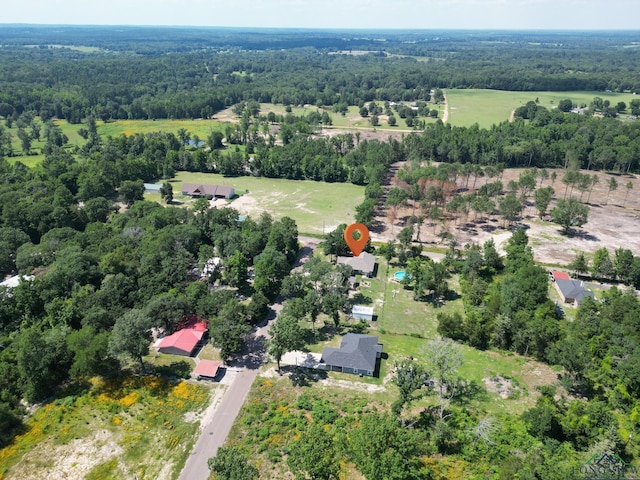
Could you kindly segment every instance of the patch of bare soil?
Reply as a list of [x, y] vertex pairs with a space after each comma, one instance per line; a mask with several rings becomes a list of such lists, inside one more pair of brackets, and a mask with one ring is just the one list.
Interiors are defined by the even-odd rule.
[[[384, 392], [385, 387], [377, 385], [369, 384], [363, 382], [342, 380], [331, 377], [322, 378], [324, 372], [315, 373], [309, 370], [304, 370], [304, 376], [310, 381], [326, 387], [336, 387], [342, 389], [353, 390], [368, 393]], [[264, 377], [271, 378], [277, 378], [283, 376], [294, 376], [300, 374], [300, 370], [294, 367], [283, 367], [279, 374], [275, 366], [260, 374]]]
[[116, 458], [123, 454], [123, 450], [114, 439], [114, 434], [108, 430], [102, 429], [94, 432], [90, 437], [73, 440], [65, 445], [55, 445], [50, 442], [41, 443], [24, 457], [12, 470], [10, 478], [24, 480], [59, 479], [83, 479], [96, 466], [112, 458]]
[[512, 397], [520, 390], [519, 387], [515, 386], [511, 380], [498, 375], [483, 379], [486, 388], [488, 392], [494, 393], [499, 395], [503, 399], [507, 399]]
[[[572, 195], [590, 207], [588, 221], [583, 227], [575, 229], [570, 235], [564, 235], [559, 225], [539, 219], [532, 198], [523, 214], [523, 218], [518, 225], [526, 228], [536, 261], [548, 264], [565, 265], [573, 261], [579, 251], [588, 255], [605, 246], [612, 253], [618, 248], [630, 249], [636, 256], [640, 254], [640, 179], [632, 175], [619, 175], [608, 173], [582, 171], [591, 175], [596, 175], [599, 180], [591, 193], [567, 190], [566, 197]], [[460, 246], [469, 243], [483, 243], [492, 237], [499, 247], [511, 236], [511, 229], [506, 227], [498, 214], [484, 218], [475, 218], [472, 212], [467, 217], [448, 215], [448, 222], [435, 224], [426, 219], [421, 229], [420, 240], [427, 246], [444, 246], [437, 235], [445, 228], [453, 235]], [[419, 207], [414, 207], [411, 201], [408, 207], [398, 209], [397, 217], [391, 222], [386, 208], [379, 208], [376, 223], [381, 227], [372, 232], [372, 240], [383, 242], [394, 240], [401, 229], [408, 224], [411, 216], [421, 214]], [[565, 197], [565, 186], [561, 181], [565, 171], [556, 169], [557, 178], [553, 184], [549, 178], [537, 186], [552, 186], [555, 191], [554, 201], [549, 205], [548, 212], [554, 207], [557, 200]], [[501, 180], [505, 186], [511, 180], [517, 180], [523, 169], [510, 169], [505, 171]], [[459, 192], [468, 193], [471, 189], [466, 189], [464, 180], [459, 179], [457, 183]], [[496, 179], [485, 178], [477, 180], [476, 189]], [[616, 179], [618, 188], [609, 192], [608, 183], [612, 177]], [[389, 180], [389, 186], [399, 185], [396, 177]], [[632, 186], [631, 190], [626, 188], [628, 181]], [[548, 169], [550, 175], [554, 170]]]

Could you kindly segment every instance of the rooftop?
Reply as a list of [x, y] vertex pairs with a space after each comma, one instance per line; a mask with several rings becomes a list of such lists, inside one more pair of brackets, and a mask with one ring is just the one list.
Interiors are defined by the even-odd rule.
[[216, 376], [221, 365], [221, 361], [204, 360], [200, 360], [200, 361], [192, 373], [196, 376], [212, 377], [211, 378]]
[[322, 359], [325, 364], [361, 370], [375, 371], [376, 361], [378, 354], [382, 352], [382, 346], [378, 342], [378, 337], [367, 335], [349, 333], [344, 336], [339, 349], [328, 347], [324, 348], [322, 355]]
[[367, 252], [362, 252], [359, 256], [355, 257], [347, 257], [339, 256], [337, 259], [337, 264], [343, 264], [350, 265], [355, 271], [359, 271], [365, 273], [372, 273], [374, 270], [376, 261], [375, 260], [375, 256]]

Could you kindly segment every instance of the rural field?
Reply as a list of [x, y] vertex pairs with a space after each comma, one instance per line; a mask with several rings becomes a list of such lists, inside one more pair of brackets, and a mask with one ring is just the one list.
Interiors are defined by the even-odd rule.
[[[427, 342], [437, 336], [437, 312], [450, 313], [463, 310], [462, 301], [454, 297], [439, 306], [413, 300], [412, 292], [394, 280], [394, 274], [401, 269], [393, 260], [387, 268], [385, 259], [378, 258], [379, 266], [377, 276], [371, 279], [362, 278], [356, 296], [358, 302], [374, 306], [377, 320], [371, 323], [365, 333], [377, 335], [384, 351], [378, 378], [359, 377], [343, 373], [303, 371], [285, 365], [279, 375], [273, 363], [267, 364], [253, 386], [227, 441], [227, 445], [235, 445], [248, 455], [260, 471], [260, 478], [293, 478], [281, 458], [281, 449], [302, 432], [306, 420], [321, 421], [321, 415], [337, 415], [336, 425], [349, 426], [361, 413], [374, 412], [398, 398], [398, 390], [392, 380], [395, 363], [409, 357], [426, 366]], [[539, 395], [537, 387], [548, 385], [559, 386], [557, 371], [542, 363], [508, 352], [482, 351], [460, 345], [464, 361], [458, 372], [470, 389], [465, 408], [499, 417], [505, 414], [519, 414], [532, 407]], [[316, 334], [312, 334], [309, 322], [302, 322], [308, 338], [315, 338], [308, 347], [311, 352], [320, 353], [325, 346], [338, 347], [340, 339], [328, 317], [320, 316]], [[428, 396], [412, 405], [413, 415], [437, 403], [435, 396]], [[341, 465], [342, 478], [364, 479], [352, 464], [345, 463]], [[356, 321], [343, 322], [340, 335], [356, 328]], [[458, 281], [456, 277], [450, 279], [450, 287], [456, 290]]]
[[[487, 128], [494, 124], [509, 120], [512, 111], [530, 101], [538, 100], [540, 105], [551, 109], [561, 100], [570, 98], [575, 105], [588, 105], [596, 96], [610, 101], [612, 105], [622, 101], [628, 104], [638, 97], [630, 93], [598, 92], [546, 92], [542, 91], [520, 92], [477, 89], [446, 89], [445, 94], [447, 100], [446, 104], [429, 104], [429, 108], [439, 110], [438, 118], [454, 126], [470, 126], [476, 123], [482, 128]], [[174, 120], [165, 119], [153, 120], [118, 120], [106, 122], [98, 121], [97, 128], [100, 135], [105, 136], [132, 135], [138, 133], [167, 132], [175, 133], [183, 127], [192, 135], [196, 135], [204, 141], [212, 131], [224, 131], [225, 123], [238, 123], [238, 117], [229, 108], [217, 113], [212, 119]], [[406, 121], [396, 114], [397, 126], [391, 127], [387, 124], [388, 116], [379, 115], [380, 124], [376, 127], [371, 126], [370, 119], [360, 116], [358, 107], [352, 105], [344, 115], [327, 110], [333, 121], [333, 125], [323, 127], [322, 133], [326, 135], [334, 135], [338, 133], [361, 131], [362, 138], [378, 138], [383, 140], [391, 136], [397, 137], [415, 130], [406, 126]], [[12, 137], [12, 146], [17, 155], [8, 159], [12, 162], [20, 161], [31, 167], [42, 161], [43, 157], [40, 153], [44, 144], [43, 139], [32, 141], [32, 155], [24, 156], [17, 134], [17, 128], [15, 124], [9, 131]], [[69, 139], [69, 146], [81, 146], [86, 142], [77, 132], [84, 124], [71, 124], [63, 120], [54, 121]], [[280, 104], [262, 103], [260, 112], [263, 116], [270, 112], [285, 116], [285, 106]], [[293, 115], [300, 116], [322, 110], [315, 106], [307, 105], [302, 107], [296, 106], [291, 107]], [[420, 117], [419, 119], [433, 124], [437, 119]], [[384, 101], [376, 101], [381, 106]], [[627, 114], [622, 114], [621, 118], [626, 118]]]
[[277, 219], [287, 215], [296, 221], [300, 233], [310, 235], [321, 235], [333, 230], [342, 223], [353, 223], [354, 207], [364, 199], [364, 187], [358, 186], [348, 183], [326, 183], [322, 182], [259, 178], [249, 176], [237, 177], [225, 177], [221, 175], [186, 172], [179, 172], [173, 180], [176, 200], [190, 202], [191, 200], [178, 194], [183, 182], [214, 184], [233, 187], [240, 196], [230, 202], [218, 200], [218, 205], [227, 205], [238, 210], [241, 214], [257, 216], [266, 211]]
[[192, 120], [171, 120], [163, 119], [161, 120], [121, 120], [106, 122], [97, 122], [98, 133], [103, 136], [114, 136], [125, 135], [130, 136], [134, 134], [143, 134], [156, 132], [171, 133], [175, 134], [182, 128], [186, 129], [192, 136], [197, 135], [201, 141], [206, 141], [206, 139], [212, 131], [224, 131], [224, 124], [217, 120], [198, 119]]
[[[38, 472], [38, 477], [104, 479], [134, 478], [173, 479], [184, 465], [200, 427], [219, 400], [225, 386], [205, 387], [186, 382], [167, 383], [151, 376], [135, 379], [124, 379], [122, 385], [95, 383], [80, 391], [72, 392], [37, 411], [28, 424], [28, 430], [0, 453], [0, 478], [35, 479], [30, 472]], [[278, 375], [273, 364], [265, 365], [233, 429], [229, 443], [242, 445], [256, 459], [263, 478], [288, 478], [277, 449], [286, 444], [292, 415], [301, 396], [308, 395], [318, 410], [334, 409], [347, 417], [387, 405], [399, 396], [392, 379], [394, 364], [409, 356], [423, 363], [428, 341], [437, 336], [437, 313], [464, 313], [463, 301], [454, 294], [441, 307], [413, 300], [412, 293], [393, 279], [400, 266], [380, 259], [377, 277], [362, 283], [357, 293], [358, 303], [374, 306], [377, 320], [368, 327], [368, 332], [378, 336], [385, 352], [378, 378], [359, 378], [348, 374], [308, 375], [289, 370], [285, 375]], [[354, 207], [364, 200], [364, 186], [250, 177], [225, 177], [215, 174], [178, 172], [172, 180], [175, 204], [190, 205], [193, 201], [179, 193], [183, 182], [233, 186], [239, 196], [230, 201], [218, 200], [212, 203], [237, 209], [243, 215], [259, 216], [264, 211], [279, 219], [287, 215], [295, 220], [301, 235], [320, 237], [342, 224], [354, 222]], [[634, 175], [587, 172], [600, 178], [591, 195], [589, 220], [575, 236], [564, 236], [558, 225], [538, 220], [532, 204], [526, 209], [520, 225], [525, 226], [537, 261], [548, 266], [566, 266], [579, 251], [591, 256], [596, 249], [606, 246], [611, 253], [620, 246], [640, 253], [640, 180]], [[459, 373], [464, 380], [477, 387], [466, 406], [495, 416], [505, 413], [518, 414], [533, 406], [538, 395], [537, 386], [558, 385], [558, 371], [544, 364], [508, 352], [482, 351], [461, 345], [464, 361]], [[541, 105], [550, 107], [566, 97], [577, 103], [589, 103], [594, 96], [628, 103], [632, 96], [592, 93], [507, 92], [447, 90], [449, 121], [454, 125], [470, 125], [477, 122], [483, 127], [508, 119], [513, 109], [537, 97]], [[223, 130], [225, 121], [236, 121], [227, 110], [212, 120], [172, 121], [120, 121], [97, 125], [103, 136], [161, 131], [175, 132], [182, 127], [204, 139], [213, 130]], [[478, 224], [469, 217], [446, 223], [459, 245], [494, 239], [499, 248], [512, 234], [496, 216]], [[362, 138], [386, 138], [393, 132], [400, 136], [402, 129], [373, 128], [352, 108], [344, 117], [333, 114], [334, 126], [322, 133], [362, 132]], [[380, 208], [378, 220], [386, 229], [371, 236], [377, 244], [394, 239], [413, 213], [412, 205], [401, 209], [392, 226]], [[146, 359], [157, 371], [172, 373], [177, 369], [191, 367], [193, 362], [162, 355], [151, 355]], [[339, 338], [329, 325], [320, 329], [308, 349], [320, 353], [325, 346], [338, 346]], [[445, 246], [435, 234], [442, 226], [425, 223], [422, 231], [423, 247], [430, 252], [441, 252]], [[82, 126], [57, 122], [72, 144], [80, 146], [84, 141], [76, 132]], [[558, 178], [554, 185], [556, 200], [564, 195], [563, 170], [557, 170]], [[32, 166], [43, 160], [41, 155], [11, 157]], [[518, 177], [522, 169], [505, 170], [502, 180], [504, 184]], [[343, 466], [348, 479], [363, 479], [350, 465]], [[433, 396], [415, 403], [416, 412], [434, 403]], [[607, 184], [610, 177], [616, 176], [620, 188], [608, 193]], [[218, 360], [217, 352], [209, 345], [204, 357]], [[451, 290], [459, 291], [458, 278], [449, 279]], [[295, 114], [307, 113], [316, 107], [293, 108]], [[38, 152], [44, 143], [34, 142], [31, 149]], [[148, 194], [146, 199], [160, 201], [158, 194]], [[568, 306], [567, 319], [575, 317], [575, 311]], [[358, 327], [352, 323], [345, 324], [343, 332]], [[264, 112], [281, 107], [264, 104]], [[20, 151], [19, 142], [14, 138], [14, 151]], [[551, 300], [558, 300], [554, 290], [550, 290]]]
[[[628, 106], [631, 100], [639, 98], [630, 93], [596, 92], [547, 92], [541, 91], [521, 92], [475, 89], [447, 89], [445, 93], [447, 98], [448, 114], [448, 122], [455, 126], [470, 126], [476, 123], [482, 128], [488, 128], [492, 125], [509, 120], [512, 111], [530, 101], [539, 100], [539, 105], [550, 109], [555, 107], [560, 100], [571, 99], [574, 105], [589, 105], [595, 96], [605, 100], [609, 100], [613, 106], [622, 100]], [[622, 118], [627, 117], [623, 113]]]

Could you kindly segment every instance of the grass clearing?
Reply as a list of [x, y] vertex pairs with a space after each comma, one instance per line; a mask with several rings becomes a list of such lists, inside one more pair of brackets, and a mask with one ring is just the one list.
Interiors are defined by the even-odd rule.
[[136, 477], [140, 480], [176, 478], [190, 453], [198, 430], [197, 414], [203, 411], [210, 397], [210, 388], [185, 382], [170, 382], [154, 376], [126, 376], [110, 380], [94, 378], [89, 385], [76, 386], [76, 391], [67, 391], [66, 395], [38, 409], [27, 422], [25, 431], [16, 437], [12, 443], [0, 451], [0, 479], [78, 478], [115, 479]]
[[143, 134], [159, 132], [176, 134], [182, 128], [186, 129], [192, 137], [197, 134], [201, 141], [206, 141], [206, 139], [212, 131], [224, 131], [224, 124], [217, 120], [198, 119], [192, 120], [177, 120], [162, 119], [158, 120], [120, 120], [108, 122], [97, 122], [98, 133], [104, 137], [109, 136], [115, 137], [123, 134], [129, 136], [140, 133]]
[[456, 126], [470, 126], [476, 123], [482, 128], [487, 128], [491, 126], [508, 120], [512, 110], [524, 105], [529, 101], [539, 100], [539, 105], [550, 109], [557, 106], [558, 102], [564, 99], [571, 99], [574, 105], [590, 104], [594, 97], [599, 97], [605, 100], [609, 100], [613, 106], [622, 101], [628, 105], [635, 97], [630, 93], [596, 92], [575, 91], [571, 92], [547, 92], [543, 91], [521, 92], [475, 89], [449, 89], [445, 90], [449, 111], [448, 122]]
[[238, 193], [244, 192], [241, 197], [227, 203], [230, 207], [238, 209], [242, 214], [257, 216], [263, 212], [269, 213], [277, 219], [287, 216], [295, 220], [301, 234], [321, 235], [332, 231], [341, 223], [351, 224], [354, 220], [354, 207], [364, 200], [364, 187], [346, 183], [330, 183], [267, 178], [247, 176], [239, 177], [227, 177], [217, 174], [206, 174], [194, 172], [179, 172], [173, 180], [176, 200], [184, 200], [188, 206], [193, 200], [178, 194], [182, 182], [233, 186]]

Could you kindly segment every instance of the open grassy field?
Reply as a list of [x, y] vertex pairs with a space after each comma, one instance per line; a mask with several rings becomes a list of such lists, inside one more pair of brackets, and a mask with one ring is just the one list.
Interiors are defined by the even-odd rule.
[[[370, 117], [364, 118], [360, 116], [359, 110], [359, 106], [350, 106], [345, 115], [333, 112], [330, 107], [319, 108], [311, 105], [301, 107], [291, 107], [292, 114], [299, 116], [305, 116], [313, 112], [319, 112], [326, 111], [332, 119], [332, 127], [337, 128], [352, 128], [372, 130], [386, 130], [392, 131], [411, 129], [407, 127], [405, 119], [400, 118], [398, 114], [394, 111], [397, 122], [396, 126], [390, 127], [387, 122], [387, 117], [383, 115], [379, 116], [380, 122], [377, 127], [373, 127], [370, 122]], [[269, 112], [273, 112], [278, 115], [286, 115], [285, 105], [266, 103], [262, 103], [260, 113], [265, 115]], [[429, 108], [439, 110], [439, 118], [442, 118], [444, 111], [443, 105], [430, 104]], [[229, 120], [233, 117], [229, 110], [220, 115], [220, 120], [224, 119]], [[437, 119], [420, 117], [419, 120], [424, 120], [428, 123], [434, 123]], [[384, 101], [376, 100], [377, 105], [384, 105]]]
[[7, 479], [79, 478], [102, 480], [127, 478], [168, 480], [177, 477], [191, 450], [199, 424], [199, 416], [210, 399], [210, 388], [181, 381], [174, 383], [152, 376], [131, 376], [107, 381], [94, 378], [88, 386], [78, 385], [75, 390], [37, 410], [28, 421], [24, 432], [16, 437], [10, 445], [0, 451], [0, 478]]
[[175, 120], [161, 119], [159, 120], [119, 120], [107, 123], [101, 122], [97, 122], [98, 133], [104, 137], [109, 136], [115, 137], [123, 134], [129, 136], [139, 133], [143, 134], [157, 132], [172, 133], [176, 134], [182, 128], [187, 130], [191, 136], [198, 135], [201, 141], [206, 141], [206, 139], [212, 131], [220, 131], [224, 132], [224, 124], [217, 120], [195, 119], [197, 120]]
[[241, 213], [256, 216], [263, 212], [268, 212], [278, 219], [288, 215], [296, 221], [300, 233], [321, 235], [334, 229], [341, 223], [353, 223], [354, 207], [364, 200], [364, 187], [358, 186], [348, 183], [343, 184], [279, 179], [258, 178], [249, 176], [237, 177], [226, 177], [216, 174], [206, 174], [180, 171], [172, 181], [174, 185], [175, 199], [191, 202], [191, 200], [179, 194], [182, 182], [214, 184], [234, 187], [237, 193], [243, 193], [240, 197], [230, 202], [229, 206], [238, 209]]
[[539, 100], [539, 105], [550, 109], [557, 105], [560, 100], [571, 99], [574, 105], [588, 104], [597, 96], [610, 101], [613, 106], [623, 100], [628, 106], [630, 101], [639, 98], [629, 93], [585, 92], [545, 92], [541, 91], [521, 92], [475, 89], [449, 89], [445, 91], [447, 99], [449, 114], [448, 122], [456, 126], [469, 126], [476, 123], [483, 128], [508, 120], [512, 110], [524, 105], [529, 101]]

